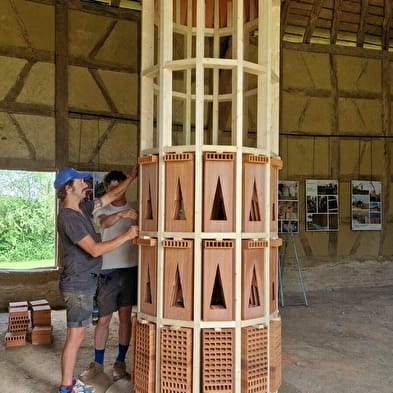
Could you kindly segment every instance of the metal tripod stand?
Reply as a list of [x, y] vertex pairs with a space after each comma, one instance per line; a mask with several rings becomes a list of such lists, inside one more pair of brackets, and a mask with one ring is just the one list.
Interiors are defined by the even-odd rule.
[[[279, 301], [281, 307], [290, 306], [307, 306], [309, 305], [302, 272], [301, 267], [301, 262], [299, 258], [295, 241], [292, 230], [292, 224], [291, 220], [288, 224], [288, 232], [283, 240], [283, 245], [279, 254], [278, 272], [279, 286]], [[290, 257], [295, 260], [298, 276], [299, 285], [303, 295], [303, 302], [285, 304], [283, 283], [284, 267], [286, 261], [288, 244], [290, 244], [293, 248], [294, 257]]]

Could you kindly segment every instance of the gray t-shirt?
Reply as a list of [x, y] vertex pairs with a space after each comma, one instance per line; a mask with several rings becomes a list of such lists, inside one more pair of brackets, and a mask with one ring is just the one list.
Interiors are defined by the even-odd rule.
[[79, 290], [88, 293], [94, 294], [96, 289], [96, 278], [93, 276], [100, 272], [102, 264], [102, 257], [93, 257], [76, 244], [86, 236], [90, 235], [95, 241], [99, 241], [91, 220], [91, 215], [94, 208], [94, 201], [88, 201], [80, 204], [83, 215], [73, 209], [67, 208], [60, 208], [57, 225], [59, 236], [61, 243], [61, 257], [63, 268], [60, 278], [60, 290], [64, 291], [71, 290]]

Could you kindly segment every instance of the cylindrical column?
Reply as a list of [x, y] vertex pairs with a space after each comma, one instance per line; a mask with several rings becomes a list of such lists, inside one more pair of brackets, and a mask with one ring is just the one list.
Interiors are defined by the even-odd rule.
[[140, 161], [141, 210], [139, 303], [135, 333], [136, 347], [141, 353], [135, 354], [135, 389], [137, 393], [204, 393], [222, 393], [275, 392], [280, 386], [280, 335], [277, 296], [277, 251], [281, 241], [277, 237], [277, 191], [278, 171], [283, 164], [278, 156], [279, 27], [280, 0], [143, 0], [142, 37], [146, 37], [146, 46], [142, 42], [142, 71], [141, 128], [142, 154]]

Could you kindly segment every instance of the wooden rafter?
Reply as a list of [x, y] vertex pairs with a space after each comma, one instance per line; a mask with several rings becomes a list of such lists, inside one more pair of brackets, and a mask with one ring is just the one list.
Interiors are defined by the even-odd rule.
[[289, 10], [290, 6], [291, 0], [285, 0], [282, 2], [281, 9], [281, 15], [280, 30], [281, 37], [282, 39], [285, 33], [288, 21]]
[[391, 25], [392, 19], [392, 0], [385, 0], [384, 3], [384, 7], [385, 11], [384, 16], [382, 28], [382, 49], [386, 50], [389, 48], [390, 34]]
[[330, 42], [331, 44], [335, 44], [337, 40], [337, 36], [338, 28], [342, 12], [342, 6], [343, 0], [335, 0], [334, 4], [334, 8], [332, 24], [331, 31], [331, 37]]
[[305, 43], [309, 43], [310, 41], [316, 26], [319, 16], [320, 12], [322, 8], [323, 0], [315, 0], [313, 6], [310, 16], [308, 25], [307, 26], [304, 34], [303, 41]]
[[366, 25], [366, 21], [368, 13], [369, 1], [367, 0], [362, 0], [361, 3], [361, 12], [358, 31], [357, 38], [357, 47], [363, 47], [365, 35]]

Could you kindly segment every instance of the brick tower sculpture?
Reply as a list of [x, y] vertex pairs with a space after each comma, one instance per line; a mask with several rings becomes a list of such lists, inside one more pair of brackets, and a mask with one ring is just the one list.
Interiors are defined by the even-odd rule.
[[280, 0], [144, 0], [142, 14], [141, 111], [140, 202], [140, 257], [138, 310], [134, 338], [136, 350], [132, 359], [133, 381], [136, 393], [236, 393], [277, 392], [281, 382], [281, 326], [278, 308], [277, 252], [281, 242], [277, 234], [277, 190], [278, 172], [282, 165], [278, 151], [279, 68], [279, 34]]

